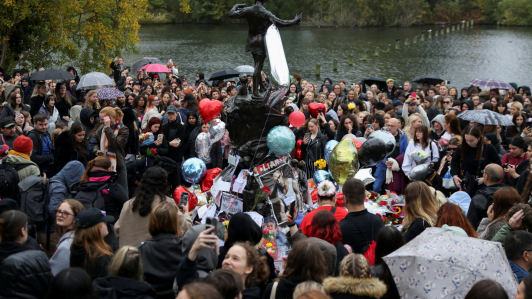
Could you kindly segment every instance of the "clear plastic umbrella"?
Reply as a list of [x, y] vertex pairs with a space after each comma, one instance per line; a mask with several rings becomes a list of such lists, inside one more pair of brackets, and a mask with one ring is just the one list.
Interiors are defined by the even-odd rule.
[[235, 68], [235, 70], [239, 72], [242, 76], [242, 74], [249, 75], [253, 75], [254, 71], [254, 67], [247, 65], [243, 65]]
[[469, 121], [472, 121], [480, 124], [487, 125], [514, 126], [513, 122], [505, 115], [500, 114], [486, 109], [481, 110], [468, 110], [463, 112], [458, 115], [459, 118]]
[[99, 72], [92, 72], [82, 76], [77, 86], [77, 90], [88, 89], [95, 89], [107, 87], [111, 87], [116, 85], [112, 79], [107, 75], [103, 73]]

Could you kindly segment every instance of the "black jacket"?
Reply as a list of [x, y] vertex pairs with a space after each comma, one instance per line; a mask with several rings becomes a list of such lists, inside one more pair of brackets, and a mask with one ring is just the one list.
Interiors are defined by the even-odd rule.
[[427, 228], [431, 227], [431, 226], [428, 222], [423, 219], [419, 218], [421, 219], [417, 219], [413, 222], [411, 224], [403, 233], [403, 238], [405, 242], [406, 243], [418, 236], [420, 234]]
[[334, 299], [356, 299], [354, 298], [362, 299], [381, 298], [386, 292], [387, 288], [385, 284], [377, 278], [373, 278], [359, 279], [351, 277], [341, 276], [343, 277], [329, 277], [324, 280], [323, 285], [327, 293]]
[[306, 163], [312, 163], [320, 159], [324, 158], [325, 145], [328, 141], [326, 137], [320, 132], [318, 132], [317, 136], [307, 144], [303, 142], [301, 145], [302, 155]]
[[99, 257], [95, 259], [91, 259], [87, 256], [88, 254], [83, 246], [77, 245], [73, 243], [70, 250], [70, 267], [75, 267], [80, 268], [86, 271], [89, 275], [92, 281], [100, 277], [104, 277], [108, 275], [108, 267], [112, 257], [108, 255], [104, 255]]
[[33, 97], [30, 99], [30, 114], [32, 118], [38, 113], [44, 102], [46, 97], [46, 95], [42, 96], [38, 95]]
[[[177, 148], [169, 145], [168, 152], [168, 157], [169, 157], [178, 163], [181, 163], [183, 159], [183, 155], [185, 143], [185, 135], [186, 131], [185, 127], [182, 123], [181, 125], [180, 116], [178, 113], [177, 118], [174, 122], [169, 122], [163, 125], [163, 133], [168, 141], [169, 143], [177, 138], [181, 140], [180, 144]], [[186, 119], [182, 121], [186, 122]]]
[[493, 197], [494, 193], [500, 189], [504, 184], [496, 184], [487, 187], [479, 191], [471, 200], [468, 212], [467, 217], [475, 229], [475, 230], [479, 227], [480, 222], [483, 218], [487, 217], [487, 211], [489, 207], [493, 202]]
[[[15, 118], [15, 112], [10, 103], [8, 102], [3, 106], [2, 111], [0, 115], [0, 118], [3, 119], [7, 117]], [[28, 105], [23, 105], [22, 111], [30, 111], [30, 106]]]
[[[343, 128], [339, 129], [337, 129], [336, 136], [336, 141], [340, 142], [343, 138], [345, 135], [349, 134], [347, 129]], [[360, 131], [354, 131], [357, 129], [353, 128], [352, 133], [350, 133], [358, 137], [362, 137], [363, 135], [364, 134]]]
[[[110, 68], [113, 69], [113, 73], [114, 81], [117, 82], [118, 82], [121, 76], [121, 72], [126, 68], [122, 65], [123, 66], [118, 65], [114, 60], [110, 65]], [[119, 86], [118, 83], [117, 86]]]
[[484, 145], [483, 153], [481, 157], [480, 166], [480, 173], [477, 173], [479, 161], [475, 159], [476, 155], [477, 148], [469, 148], [466, 154], [462, 159], [460, 150], [457, 150], [453, 155], [451, 162], [451, 176], [458, 175], [462, 177], [469, 173], [469, 174], [474, 175], [481, 177], [484, 169], [487, 164], [493, 163], [501, 165], [501, 160], [499, 156], [497, 151], [494, 146], [490, 144], [491, 145]]
[[[42, 156], [42, 152], [43, 148], [41, 134], [35, 129], [29, 132], [27, 137], [31, 139], [33, 143], [33, 151], [31, 157], [31, 161], [37, 164], [42, 173], [42, 167], [48, 167], [52, 164], [54, 160], [52, 151], [48, 156]], [[48, 132], [42, 134], [48, 135]], [[50, 139], [51, 144], [51, 136]]]
[[148, 299], [157, 298], [157, 295], [152, 286], [145, 282], [138, 281], [128, 278], [116, 276], [108, 276], [95, 279], [93, 282], [93, 287], [95, 291], [100, 297], [102, 299]]
[[[217, 141], [211, 145], [211, 149], [209, 153], [210, 159], [211, 157], [211, 162], [212, 168], [222, 168], [223, 162], [223, 155], [222, 151], [221, 142]], [[189, 157], [198, 157], [195, 149], [195, 143], [196, 139], [200, 132], [201, 127], [196, 127], [190, 136], [189, 141]]]
[[73, 161], [77, 161], [81, 162], [86, 167], [89, 159], [89, 151], [86, 149], [84, 149], [80, 152], [76, 149], [72, 140], [69, 135], [70, 132], [67, 130], [58, 135], [59, 136], [55, 139], [54, 160], [54, 173], [58, 173], [68, 162]]
[[362, 249], [377, 238], [378, 233], [384, 225], [381, 219], [377, 216], [368, 212], [366, 209], [362, 211], [348, 213], [343, 220], [341, 220], [339, 224], [342, 232], [343, 239], [342, 243], [350, 246], [354, 253], [359, 253], [363, 254]]
[[31, 299], [36, 298], [44, 298], [48, 288], [53, 278], [48, 258], [42, 251], [32, 250], [25, 245], [19, 244], [15, 242], [3, 241], [0, 247], [0, 298], [26, 298]]
[[132, 155], [139, 155], [140, 151], [139, 135], [139, 131], [136, 125], [136, 119], [134, 110], [128, 107], [122, 107], [121, 109], [124, 114], [123, 120], [123, 124], [128, 127], [129, 131], [128, 141], [125, 147], [124, 151], [125, 155], [131, 154]]
[[30, 85], [27, 90], [23, 87], [21, 85], [21, 88], [23, 92], [23, 103], [29, 106], [30, 102], [34, 89], [34, 87]]
[[183, 243], [180, 237], [166, 233], [161, 233], [149, 240], [136, 245], [140, 250], [144, 271], [144, 280], [156, 290], [158, 299], [174, 299], [175, 297], [172, 289], [177, 269], [180, 263], [186, 254], [183, 250]]
[[[55, 107], [58, 111], [60, 120], [63, 120], [63, 117], [66, 116], [70, 117], [70, 113], [69, 112], [72, 107], [72, 101], [70, 104], [63, 98], [61, 99], [60, 100], [58, 96], [56, 98], [56, 102]], [[65, 96], [69, 96], [68, 94]]]
[[[290, 278], [284, 278], [280, 279], [276, 290], [276, 294], [275, 299], [278, 299], [293, 298], [293, 294], [295, 289], [298, 284], [302, 282], [302, 281], [296, 278], [288, 277]], [[271, 296], [271, 294], [274, 283], [270, 284], [266, 288], [262, 297], [264, 299], [269, 299]]]
[[[142, 155], [146, 155], [148, 149], [154, 149], [157, 151], [157, 155], [164, 156], [168, 156], [168, 150], [169, 150], [168, 146], [168, 142], [166, 138], [165, 138], [163, 133], [163, 139], [161, 144], [160, 145], [156, 145], [153, 143], [149, 145], [145, 146], [140, 145], [140, 154]], [[157, 139], [157, 135], [155, 133], [153, 138]]]

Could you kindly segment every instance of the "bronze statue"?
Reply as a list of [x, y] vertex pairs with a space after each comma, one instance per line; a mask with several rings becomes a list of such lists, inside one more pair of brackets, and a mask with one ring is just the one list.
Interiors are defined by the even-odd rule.
[[265, 37], [267, 30], [273, 23], [278, 27], [286, 27], [298, 24], [301, 20], [302, 14], [297, 15], [293, 20], [282, 20], [273, 15], [272, 13], [263, 7], [263, 3], [267, 3], [267, 0], [257, 0], [253, 6], [249, 7], [245, 4], [236, 4], [231, 10], [229, 14], [229, 18], [247, 18], [249, 30], [247, 44], [245, 50], [252, 53], [254, 61], [253, 88], [253, 95], [259, 97], [259, 88], [263, 93], [265, 89], [262, 81], [261, 74], [266, 56]]

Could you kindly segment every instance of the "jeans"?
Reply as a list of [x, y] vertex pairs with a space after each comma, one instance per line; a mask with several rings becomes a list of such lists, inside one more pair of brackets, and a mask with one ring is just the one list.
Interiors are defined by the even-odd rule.
[[373, 191], [377, 193], [381, 193], [383, 185], [384, 185], [386, 178], [386, 168], [383, 168], [377, 167], [377, 169], [374, 175], [375, 181], [373, 184]]

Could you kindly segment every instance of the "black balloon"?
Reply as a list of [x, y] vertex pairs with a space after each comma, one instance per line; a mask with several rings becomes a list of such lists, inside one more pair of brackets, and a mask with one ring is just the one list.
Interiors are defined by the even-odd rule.
[[387, 131], [380, 130], [372, 133], [368, 136], [367, 140], [373, 139], [375, 138], [383, 140], [386, 146], [387, 152], [386, 157], [390, 156], [393, 152], [396, 146], [395, 138], [392, 134]]
[[362, 144], [360, 148], [358, 153], [360, 164], [365, 167], [369, 167], [374, 166], [380, 163], [386, 156], [387, 152], [387, 148], [385, 143], [382, 139], [374, 138], [368, 140]]

